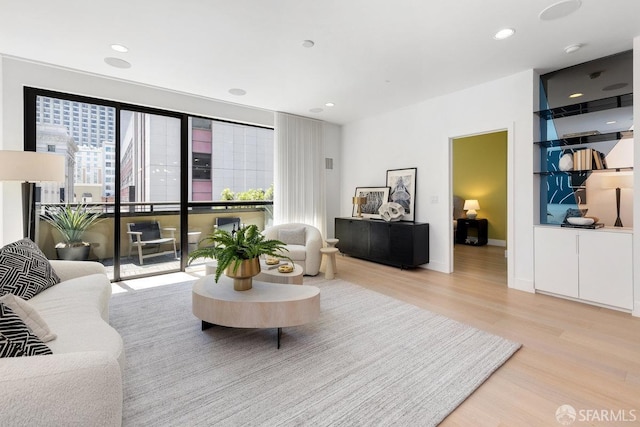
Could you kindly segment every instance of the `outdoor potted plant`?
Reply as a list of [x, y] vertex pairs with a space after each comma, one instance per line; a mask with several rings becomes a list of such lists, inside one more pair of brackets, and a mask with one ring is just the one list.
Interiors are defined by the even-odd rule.
[[234, 289], [238, 291], [252, 289], [252, 277], [261, 272], [259, 257], [263, 255], [291, 260], [283, 253], [288, 250], [283, 242], [276, 240], [267, 240], [255, 224], [240, 228], [234, 233], [221, 229], [216, 228], [212, 233], [203, 238], [200, 242], [212, 244], [209, 246], [201, 247], [192, 251], [187, 258], [189, 263], [198, 258], [211, 258], [217, 261], [215, 279], [217, 283], [223, 272], [228, 276], [234, 279]]
[[44, 220], [60, 233], [63, 240], [55, 245], [58, 258], [64, 260], [88, 260], [90, 249], [90, 243], [82, 241], [83, 235], [90, 226], [100, 221], [101, 213], [97, 212], [92, 212], [87, 205], [79, 205], [73, 209], [69, 204], [64, 206], [49, 206], [43, 217]]

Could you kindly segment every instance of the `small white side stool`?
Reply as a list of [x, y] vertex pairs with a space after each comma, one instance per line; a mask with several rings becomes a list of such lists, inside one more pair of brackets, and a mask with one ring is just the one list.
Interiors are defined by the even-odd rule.
[[336, 260], [335, 255], [340, 251], [334, 247], [328, 247], [326, 248], [321, 248], [320, 251], [326, 258], [325, 269], [325, 279], [334, 279], [337, 272], [336, 264]]
[[335, 247], [335, 246], [339, 241], [339, 239], [335, 238], [329, 238], [325, 240], [329, 248]]

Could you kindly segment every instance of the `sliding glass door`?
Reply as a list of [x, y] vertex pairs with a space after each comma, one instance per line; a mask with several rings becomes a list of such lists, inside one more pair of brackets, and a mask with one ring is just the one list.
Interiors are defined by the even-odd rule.
[[124, 278], [149, 274], [155, 272], [180, 271], [181, 193], [180, 176], [181, 118], [126, 110], [120, 110], [119, 166], [120, 258], [120, 277]]

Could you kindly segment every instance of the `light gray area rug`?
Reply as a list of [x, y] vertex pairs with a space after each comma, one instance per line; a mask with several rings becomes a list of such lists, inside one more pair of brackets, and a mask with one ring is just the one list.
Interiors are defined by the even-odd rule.
[[216, 326], [201, 332], [200, 321], [191, 314], [191, 282], [113, 295], [111, 307], [111, 323], [123, 336], [127, 359], [124, 383], [124, 426], [385, 426], [390, 425], [433, 426], [439, 423], [519, 349], [518, 344], [341, 280], [304, 280], [321, 288], [321, 318], [313, 324], [283, 329], [281, 350], [276, 349], [276, 329], [236, 329]]

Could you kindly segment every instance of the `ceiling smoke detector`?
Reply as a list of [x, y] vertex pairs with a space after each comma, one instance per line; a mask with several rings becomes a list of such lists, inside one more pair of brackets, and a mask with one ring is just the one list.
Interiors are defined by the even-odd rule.
[[130, 63], [124, 60], [118, 58], [112, 57], [106, 57], [104, 60], [107, 64], [111, 66], [116, 68], [127, 69], [131, 67]]

